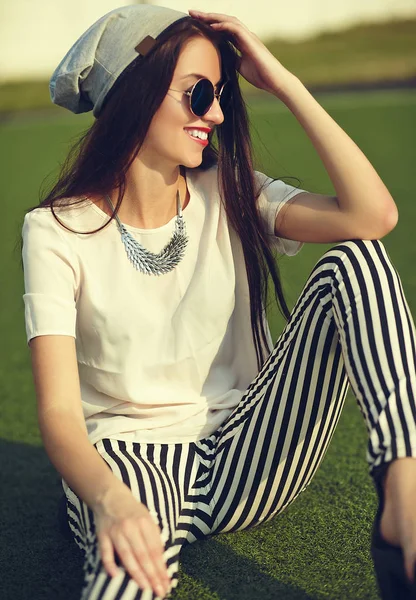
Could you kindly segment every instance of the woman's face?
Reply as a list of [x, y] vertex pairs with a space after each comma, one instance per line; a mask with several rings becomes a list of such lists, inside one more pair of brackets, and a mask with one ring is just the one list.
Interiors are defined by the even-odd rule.
[[160, 169], [162, 161], [166, 161], [166, 167], [176, 168], [179, 164], [191, 168], [199, 166], [202, 161], [202, 154], [205, 146], [191, 137], [186, 128], [212, 128], [223, 123], [224, 116], [216, 98], [209, 110], [203, 117], [194, 116], [189, 107], [189, 96], [181, 92], [190, 90], [195, 82], [202, 77], [209, 79], [214, 84], [217, 93], [220, 88], [219, 83], [221, 79], [221, 57], [219, 52], [210, 41], [202, 37], [196, 37], [189, 40], [182, 50], [176, 66], [169, 90], [157, 112], [154, 116], [139, 154], [140, 159], [145, 161], [149, 165], [154, 164], [156, 168]]

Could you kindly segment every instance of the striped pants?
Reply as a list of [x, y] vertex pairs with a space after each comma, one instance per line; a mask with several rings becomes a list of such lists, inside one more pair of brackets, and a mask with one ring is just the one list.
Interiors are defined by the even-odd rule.
[[[165, 547], [165, 557], [173, 588], [177, 585], [178, 559], [181, 548], [186, 544], [215, 534], [246, 529], [266, 521], [283, 511], [309, 484], [324, 456], [339, 419], [349, 383], [356, 397], [368, 430], [367, 460], [370, 475], [374, 476], [378, 467], [399, 457], [416, 456], [416, 385], [415, 328], [399, 277], [381, 241], [352, 240], [337, 244], [324, 254], [315, 266], [271, 354], [231, 415], [211, 436], [193, 443], [152, 444], [103, 439], [95, 444], [96, 449], [117, 477], [130, 487], [134, 496], [147, 507], [160, 528]], [[68, 522], [76, 543], [84, 552], [84, 583], [81, 600], [139, 599], [146, 600], [156, 598], [150, 589], [141, 590], [121, 565], [114, 579], [108, 575], [100, 560], [92, 510], [69, 489], [67, 495]]]

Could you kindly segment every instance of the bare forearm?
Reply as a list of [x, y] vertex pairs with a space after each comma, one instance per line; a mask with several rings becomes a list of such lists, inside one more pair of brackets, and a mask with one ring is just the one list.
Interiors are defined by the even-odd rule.
[[70, 414], [66, 414], [61, 411], [49, 411], [48, 413], [38, 415], [39, 426], [46, 451], [52, 463], [73, 491], [92, 508], [96, 507], [102, 500], [105, 494], [110, 488], [125, 487], [124, 483], [117, 479], [106, 463], [100, 456], [89, 440], [84, 430], [76, 418]]
[[368, 159], [355, 143], [314, 98], [298, 78], [291, 76], [286, 79], [283, 87], [274, 93], [292, 112], [306, 132], [322, 161], [335, 189], [340, 207], [343, 211], [356, 214], [358, 218], [374, 223], [375, 218], [385, 222], [387, 216], [392, 218], [397, 217], [397, 208], [387, 188]]

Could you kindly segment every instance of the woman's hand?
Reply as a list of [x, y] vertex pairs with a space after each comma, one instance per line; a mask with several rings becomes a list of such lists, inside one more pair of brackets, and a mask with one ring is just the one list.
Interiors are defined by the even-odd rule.
[[118, 570], [114, 556], [115, 549], [123, 565], [130, 575], [142, 589], [151, 587], [157, 596], [164, 597], [170, 588], [170, 580], [163, 555], [164, 549], [160, 529], [155, 523], [145, 505], [139, 502], [128, 488], [128, 486], [111, 488], [99, 502], [92, 508], [95, 518], [96, 532], [103, 565], [111, 576], [117, 575]]
[[384, 483], [385, 506], [380, 523], [380, 533], [386, 541], [402, 549], [404, 558], [405, 570], [409, 581], [413, 583], [416, 565], [416, 458], [407, 457], [398, 459], [392, 462], [387, 471]]
[[223, 14], [202, 12], [189, 9], [190, 16], [211, 25], [213, 29], [229, 33], [230, 40], [241, 54], [238, 70], [247, 81], [258, 88], [277, 95], [279, 98], [279, 93], [283, 94], [287, 82], [291, 81], [296, 77], [280, 63], [263, 44], [260, 39], [235, 17]]

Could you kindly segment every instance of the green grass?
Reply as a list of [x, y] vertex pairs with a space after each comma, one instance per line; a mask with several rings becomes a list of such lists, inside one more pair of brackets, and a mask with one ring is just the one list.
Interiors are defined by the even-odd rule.
[[[347, 84], [353, 82], [373, 82], [397, 80], [405, 80], [416, 77], [416, 18], [408, 20], [394, 20], [384, 23], [374, 23], [354, 26], [335, 33], [327, 32], [300, 42], [291, 42], [279, 39], [264, 40], [265, 44], [276, 58], [290, 71], [294, 73], [307, 87], [332, 84]], [[52, 104], [49, 95], [48, 81], [37, 80], [0, 83], [0, 112], [18, 111], [30, 109], [42, 109], [59, 113], [59, 108]], [[240, 86], [246, 94], [265, 94], [240, 77]]]
[[[30, 357], [25, 338], [23, 306], [23, 284], [19, 250], [15, 249], [25, 208], [38, 204], [38, 190], [46, 174], [54, 169], [67, 150], [69, 140], [90, 123], [88, 118], [69, 115], [58, 118], [17, 119], [4, 123], [0, 130], [0, 173], [2, 182], [1, 257], [1, 297], [0, 328], [4, 340], [0, 347], [1, 391], [0, 449], [3, 475], [0, 498], [0, 514], [4, 524], [0, 556], [0, 562], [8, 566], [2, 570], [2, 599], [7, 600], [24, 600], [31, 598], [46, 600], [74, 600], [78, 599], [82, 578], [82, 561], [78, 549], [60, 538], [56, 530], [56, 506], [60, 493], [60, 478], [51, 465], [42, 446], [36, 419], [36, 406], [30, 366]], [[337, 429], [324, 461], [308, 489], [279, 517], [250, 531], [223, 535], [186, 547], [182, 554], [180, 585], [175, 600], [283, 599], [288, 600], [374, 600], [378, 598], [369, 550], [370, 532], [376, 501], [365, 459], [366, 437], [365, 425], [353, 397], [349, 395]], [[416, 212], [414, 177], [415, 154], [413, 133], [416, 119], [416, 93], [384, 93], [320, 97], [321, 103], [364, 151], [394, 196], [400, 212], [399, 224], [383, 241], [400, 275], [411, 310], [416, 315], [416, 291], [414, 227]], [[282, 104], [272, 98], [261, 102], [249, 101], [253, 135], [258, 152], [257, 168], [270, 175], [300, 177], [300, 186], [311, 191], [332, 194], [333, 187], [311, 144], [296, 120]], [[289, 304], [293, 305], [313, 265], [329, 245], [307, 244], [297, 257], [281, 257], [279, 263]], [[273, 335], [277, 336], [283, 324], [276, 311], [270, 313]]]
[[398, 79], [416, 76], [416, 20], [397, 20], [383, 23], [354, 26], [339, 32], [328, 32], [298, 43], [285, 42], [278, 40], [267, 42], [269, 49], [289, 70], [294, 72], [306, 85], [312, 85], [342, 83], [350, 81], [375, 81], [383, 79]]

